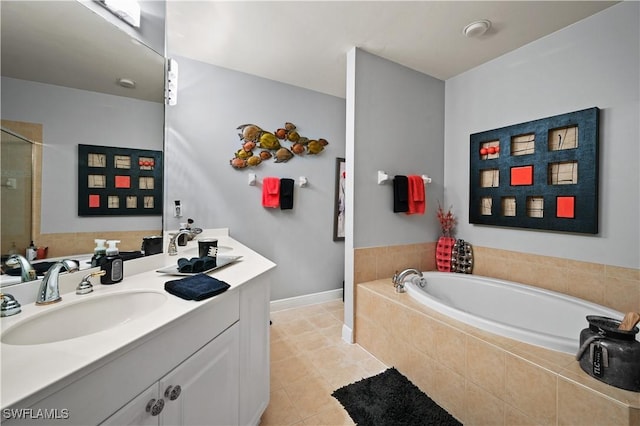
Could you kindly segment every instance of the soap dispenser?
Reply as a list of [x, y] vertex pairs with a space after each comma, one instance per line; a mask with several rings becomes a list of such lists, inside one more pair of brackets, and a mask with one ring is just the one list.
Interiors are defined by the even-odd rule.
[[114, 284], [123, 280], [123, 260], [119, 253], [118, 247], [115, 245], [121, 241], [118, 240], [107, 240], [108, 247], [106, 250], [106, 255], [100, 269], [105, 271], [105, 273], [100, 279], [101, 284]]
[[36, 260], [37, 258], [37, 250], [35, 245], [33, 241], [31, 241], [31, 243], [29, 247], [27, 247], [26, 252], [26, 256], [27, 260], [32, 261]]
[[106, 256], [106, 246], [104, 245], [106, 241], [105, 239], [95, 239], [96, 246], [94, 250], [94, 254], [91, 259], [91, 266], [96, 267], [100, 266]]

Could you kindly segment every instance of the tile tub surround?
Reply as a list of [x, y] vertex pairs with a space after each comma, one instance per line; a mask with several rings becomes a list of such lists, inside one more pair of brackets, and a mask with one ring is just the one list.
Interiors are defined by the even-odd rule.
[[[41, 247], [48, 247], [48, 256], [49, 258], [88, 253], [93, 253], [95, 246], [94, 239], [118, 240], [122, 241], [118, 244], [119, 251], [136, 251], [141, 249], [142, 242], [142, 238], [146, 236], [157, 235], [162, 235], [162, 230], [156, 230], [130, 231], [102, 231], [70, 233], [41, 234], [35, 237], [34, 243]], [[167, 241], [163, 243], [163, 251], [166, 251]]]
[[616, 388], [595, 380], [582, 371], [572, 355], [548, 350], [485, 332], [449, 318], [417, 303], [406, 294], [396, 294], [389, 280], [385, 278], [358, 285], [356, 309], [356, 342], [384, 363], [395, 367], [464, 424], [521, 425], [640, 425], [640, 394]]
[[[626, 268], [614, 266], [484, 247], [474, 245], [470, 242], [473, 246], [474, 260], [474, 274], [517, 282], [563, 293], [606, 306], [621, 312], [640, 311], [640, 269]], [[354, 280], [355, 284], [391, 277], [395, 271], [411, 267], [418, 267], [423, 271], [435, 270], [435, 242], [429, 243], [363, 248], [356, 249], [354, 255]]]

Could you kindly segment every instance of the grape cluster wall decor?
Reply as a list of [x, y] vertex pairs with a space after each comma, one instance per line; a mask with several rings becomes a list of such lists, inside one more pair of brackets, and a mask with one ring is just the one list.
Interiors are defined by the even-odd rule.
[[470, 135], [470, 190], [469, 217], [470, 223], [478, 224], [551, 230], [594, 234], [598, 232], [599, 109], [594, 107], [587, 109], [478, 133]]
[[[230, 160], [230, 165], [237, 169], [257, 166], [266, 160], [273, 158], [275, 163], [285, 163], [295, 156], [320, 154], [328, 143], [325, 138], [311, 139], [301, 135], [293, 123], [286, 122], [283, 128], [279, 128], [274, 132], [268, 132], [254, 124], [246, 124], [238, 126], [241, 147], [234, 153], [234, 158]], [[260, 152], [255, 153], [256, 149]]]

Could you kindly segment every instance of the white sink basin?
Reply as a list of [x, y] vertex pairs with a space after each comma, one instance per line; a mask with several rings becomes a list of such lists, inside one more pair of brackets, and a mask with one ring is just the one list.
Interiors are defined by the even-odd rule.
[[1, 339], [3, 343], [14, 345], [35, 345], [55, 342], [84, 336], [119, 326], [154, 311], [167, 301], [167, 297], [164, 293], [152, 291], [128, 291], [100, 296], [90, 296], [86, 299], [67, 303], [61, 302], [60, 306], [50, 307], [43, 307], [46, 311], [18, 323], [4, 331]]

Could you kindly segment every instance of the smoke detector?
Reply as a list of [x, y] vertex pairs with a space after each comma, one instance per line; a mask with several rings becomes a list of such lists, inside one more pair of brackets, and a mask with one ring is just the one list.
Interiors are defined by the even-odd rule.
[[469, 38], [476, 38], [481, 36], [489, 30], [491, 26], [491, 22], [488, 20], [479, 20], [472, 22], [465, 26], [463, 30], [464, 35]]
[[121, 86], [125, 88], [135, 88], [136, 84], [134, 80], [127, 78], [118, 78], [117, 81], [117, 83]]

